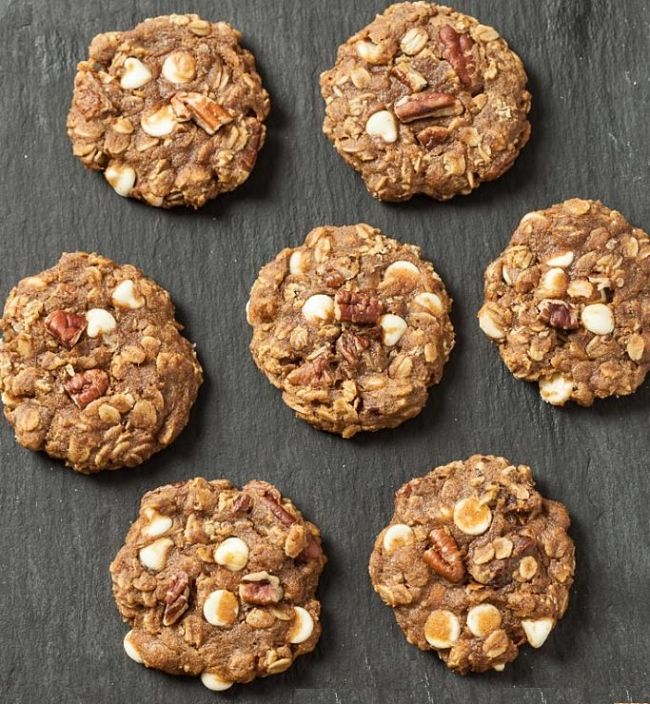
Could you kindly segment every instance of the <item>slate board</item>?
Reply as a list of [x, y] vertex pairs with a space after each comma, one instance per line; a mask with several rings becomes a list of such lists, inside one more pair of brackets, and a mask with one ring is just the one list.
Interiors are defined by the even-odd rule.
[[[627, 399], [601, 401], [590, 409], [554, 409], [542, 403], [534, 386], [514, 380], [478, 328], [474, 317], [482, 300], [482, 270], [502, 249], [522, 214], [572, 196], [599, 198], [626, 214], [632, 223], [650, 230], [648, 142], [650, 8], [647, 0], [457, 0], [456, 7], [498, 28], [525, 61], [533, 95], [533, 139], [508, 175], [469, 196], [443, 205], [421, 198], [399, 206], [376, 203], [321, 134], [323, 107], [317, 83], [319, 73], [332, 64], [337, 46], [386, 6], [380, 0], [238, 0], [179, 2], [115, 0], [0, 0], [1, 217], [0, 299], [18, 279], [52, 265], [62, 251], [97, 250], [120, 262], [133, 262], [171, 292], [190, 338], [196, 342], [207, 376], [190, 424], [175, 445], [141, 467], [87, 478], [15, 445], [7, 423], [0, 424], [0, 701], [11, 703], [207, 702], [219, 700], [196, 680], [172, 677], [134, 665], [122, 652], [125, 629], [112, 601], [108, 568], [147, 489], [194, 476], [227, 477], [239, 485], [256, 476], [275, 483], [321, 526], [330, 560], [321, 583], [324, 632], [316, 653], [301, 659], [288, 673], [228, 691], [223, 700], [305, 704], [421, 702], [603, 703], [650, 700], [648, 450], [649, 384]], [[250, 361], [244, 306], [257, 270], [284, 246], [298, 244], [314, 225], [362, 222], [421, 246], [443, 277], [456, 301], [452, 315], [459, 339], [443, 379], [421, 416], [398, 429], [348, 441], [313, 430], [295, 418]], [[579, 563], [569, 613], [540, 652], [527, 648], [504, 673], [462, 678], [447, 671], [435, 656], [406, 645], [391, 613], [372, 592], [366, 566], [373, 539], [392, 514], [392, 494], [406, 479], [473, 452], [496, 453], [532, 466], [542, 492], [568, 504]], [[144, 17], [192, 10], [209, 19], [229, 21], [243, 31], [272, 97], [269, 137], [252, 177], [243, 187], [197, 211], [166, 212], [121, 199], [72, 157], [64, 126], [76, 64], [96, 32], [128, 28]]]

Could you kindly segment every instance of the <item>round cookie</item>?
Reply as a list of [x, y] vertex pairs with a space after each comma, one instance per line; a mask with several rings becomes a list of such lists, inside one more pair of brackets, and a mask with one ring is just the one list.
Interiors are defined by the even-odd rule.
[[192, 345], [181, 335], [169, 294], [132, 265], [118, 265], [103, 256], [79, 252], [64, 254], [54, 267], [19, 282], [9, 295], [1, 322], [4, 340], [0, 345], [0, 386], [5, 415], [14, 429], [17, 441], [30, 450], [41, 450], [85, 474], [139, 464], [172, 442], [184, 428], [202, 380], [202, 372]]
[[619, 212], [611, 210], [598, 201], [571, 199], [545, 210], [529, 213], [522, 219], [506, 249], [485, 271], [485, 302], [478, 315], [481, 330], [496, 344], [505, 363], [516, 377], [538, 382], [542, 399], [560, 407], [570, 400], [589, 407], [596, 398], [631, 394], [642, 383], [650, 367], [650, 241], [646, 233], [630, 225]]
[[464, 461], [451, 462], [403, 485], [395, 495], [395, 511], [389, 525], [378, 535], [370, 561], [370, 575], [374, 589], [393, 612], [408, 641], [423, 650], [434, 650], [449, 668], [460, 674], [494, 669], [500, 671], [517, 656], [519, 646], [528, 643], [538, 649], [566, 610], [575, 567], [574, 546], [566, 531], [571, 521], [563, 505], [543, 498], [535, 489], [529, 466], [514, 466], [501, 457], [475, 455]]
[[144, 495], [139, 514], [110, 568], [114, 595], [121, 616], [132, 628], [123, 640], [127, 655], [146, 666], [179, 675], [200, 675], [204, 686], [218, 691], [237, 683], [286, 671], [297, 657], [313, 650], [320, 636], [320, 603], [314, 596], [325, 560], [317, 527], [305, 520], [295, 506], [273, 486], [261, 481], [251, 481], [240, 491], [224, 480], [208, 481], [198, 478], [158, 488]]
[[526, 89], [527, 75], [520, 59], [494, 29], [448, 7], [423, 2], [393, 4], [339, 48], [335, 66], [321, 75], [320, 84], [326, 108], [323, 130], [343, 159], [360, 173], [371, 195], [383, 201], [403, 201], [420, 192], [438, 200], [447, 200], [458, 194], [468, 194], [482, 182], [494, 180], [508, 170], [530, 137], [530, 125], [527, 118], [532, 98]]
[[145, 20], [130, 31], [102, 33], [94, 38], [89, 48], [89, 59], [79, 63], [67, 126], [74, 153], [90, 169], [104, 172], [106, 179], [118, 194], [142, 200], [151, 205], [168, 208], [181, 205], [198, 208], [219, 194], [233, 190], [248, 178], [265, 139], [266, 129], [263, 123], [269, 112], [269, 98], [261, 83], [252, 54], [239, 45], [240, 33], [224, 22], [210, 23], [193, 14], [181, 15], [174, 14]]
[[250, 347], [257, 366], [275, 386], [283, 390], [283, 400], [302, 418], [318, 428], [350, 438], [358, 432], [395, 427], [418, 414], [426, 403], [429, 386], [439, 383], [455, 337], [449, 314], [451, 302], [442, 281], [431, 264], [420, 259], [420, 248], [393, 240], [366, 224], [353, 226], [319, 227], [310, 232], [302, 246], [284, 250], [262, 269], [252, 289], [246, 315], [254, 331]]

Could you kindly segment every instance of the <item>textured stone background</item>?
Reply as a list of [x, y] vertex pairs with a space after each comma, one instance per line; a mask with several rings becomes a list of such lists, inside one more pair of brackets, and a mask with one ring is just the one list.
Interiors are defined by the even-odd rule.
[[[0, 700], [9, 703], [209, 702], [218, 698], [196, 682], [145, 670], [127, 659], [120, 644], [125, 631], [112, 601], [108, 565], [122, 541], [144, 490], [193, 476], [227, 477], [239, 485], [255, 476], [275, 483], [321, 526], [330, 560], [321, 584], [325, 631], [316, 653], [299, 661], [288, 673], [229, 691], [225, 700], [306, 704], [437, 702], [592, 704], [650, 700], [648, 450], [649, 384], [631, 398], [602, 401], [590, 409], [555, 409], [541, 403], [535, 388], [512, 378], [476, 325], [484, 267], [502, 249], [522, 214], [571, 196], [599, 198], [650, 230], [648, 143], [650, 6], [647, 0], [457, 0], [457, 7], [498, 28], [525, 60], [534, 97], [532, 141], [507, 176], [447, 205], [419, 198], [398, 206], [373, 202], [355, 174], [344, 166], [320, 132], [323, 108], [317, 85], [319, 72], [332, 64], [336, 47], [386, 5], [381, 0], [177, 0], [0, 0], [0, 203], [0, 299], [19, 278], [54, 264], [62, 250], [97, 250], [121, 262], [133, 262], [171, 291], [190, 338], [195, 341], [208, 377], [189, 426], [174, 446], [140, 468], [86, 478], [17, 446], [6, 423], [0, 423]], [[297, 421], [250, 361], [244, 306], [258, 268], [284, 246], [298, 244], [315, 225], [366, 221], [399, 238], [419, 244], [444, 278], [456, 302], [452, 315], [459, 339], [443, 381], [420, 416], [400, 429], [344, 442]], [[532, 466], [542, 491], [569, 505], [578, 553], [577, 577], [569, 612], [541, 651], [527, 649], [504, 673], [460, 678], [404, 642], [390, 612], [372, 592], [365, 568], [374, 537], [392, 514], [392, 492], [408, 478], [474, 452], [497, 453]], [[209, 19], [229, 21], [242, 30], [272, 96], [269, 139], [246, 186], [196, 212], [164, 212], [116, 197], [101, 177], [88, 172], [72, 157], [64, 126], [76, 64], [96, 32], [128, 28], [143, 17], [193, 10]]]

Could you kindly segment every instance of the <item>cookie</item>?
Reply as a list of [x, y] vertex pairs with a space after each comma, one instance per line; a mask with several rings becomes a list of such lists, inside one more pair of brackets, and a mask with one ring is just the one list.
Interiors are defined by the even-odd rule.
[[264, 122], [269, 112], [269, 98], [257, 73], [253, 55], [239, 45], [240, 33], [224, 22], [210, 23], [193, 14], [175, 15], [146, 19], [130, 31], [105, 33], [95, 36], [89, 48], [89, 59], [79, 63], [67, 126], [74, 153], [90, 169], [104, 172], [105, 178], [119, 195], [139, 199], [150, 205], [167, 208], [183, 205], [198, 208], [219, 194], [233, 190], [248, 179], [266, 135]]
[[434, 650], [449, 668], [460, 674], [494, 669], [500, 671], [517, 657], [519, 647], [527, 643], [539, 649], [566, 610], [575, 567], [574, 546], [567, 532], [569, 517], [563, 505], [543, 498], [535, 488], [529, 466], [515, 466], [502, 457], [474, 455], [465, 461], [451, 462], [403, 485], [395, 495], [395, 511], [389, 525], [378, 535], [370, 561], [370, 575], [374, 589], [385, 603], [392, 607], [397, 621], [408, 641], [422, 650]]
[[506, 249], [485, 271], [485, 302], [478, 315], [481, 329], [497, 346], [506, 365], [516, 377], [538, 382], [541, 396], [548, 403], [561, 406], [570, 400], [587, 407], [597, 398], [632, 394], [643, 381], [650, 367], [650, 243], [647, 233], [630, 225], [619, 212], [611, 210], [598, 201], [571, 199], [545, 210], [529, 213], [522, 219]]
[[0, 388], [5, 414], [22, 446], [65, 460], [73, 469], [86, 474], [142, 463], [154, 453], [169, 445], [185, 426], [203, 376], [192, 345], [181, 334], [169, 294], [132, 265], [119, 265], [100, 255], [78, 252], [63, 255], [54, 267], [19, 282], [9, 295], [1, 322], [4, 340], [0, 346]]
[[246, 315], [254, 331], [250, 347], [255, 363], [273, 384], [282, 390], [285, 403], [300, 417], [318, 428], [350, 438], [358, 432], [392, 428], [419, 414], [427, 400], [428, 387], [439, 382], [455, 338], [449, 315], [451, 300], [433, 266], [420, 258], [419, 248], [389, 238], [367, 224], [352, 226], [315, 228], [302, 246], [284, 250], [262, 269], [252, 289]]
[[510, 168], [531, 134], [528, 119], [531, 97], [526, 88], [527, 77], [522, 62], [492, 27], [484, 26], [475, 19], [444, 6], [422, 2], [394, 4], [339, 48], [335, 66], [321, 75], [320, 84], [326, 108], [323, 130], [343, 159], [361, 175], [371, 195], [383, 201], [403, 201], [420, 192], [443, 202], [458, 194], [468, 194], [482, 182], [494, 180]]
[[287, 670], [296, 658], [313, 650], [320, 636], [320, 603], [314, 596], [325, 561], [318, 530], [275, 487], [263, 481], [251, 481], [240, 491], [224, 480], [208, 481], [198, 478], [158, 488], [142, 497], [140, 512], [110, 568], [115, 600], [120, 614], [131, 627], [123, 642], [127, 654], [138, 663], [176, 675], [200, 675], [205, 687], [222, 691], [237, 682], [241, 683]]

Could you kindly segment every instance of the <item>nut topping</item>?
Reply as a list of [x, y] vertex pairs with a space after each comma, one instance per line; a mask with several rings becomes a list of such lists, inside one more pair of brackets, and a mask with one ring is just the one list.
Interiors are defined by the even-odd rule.
[[428, 150], [431, 150], [437, 146], [444, 143], [450, 137], [450, 131], [445, 127], [433, 125], [419, 131], [416, 136], [419, 143]]
[[174, 109], [182, 119], [185, 109], [193, 121], [206, 132], [211, 135], [216, 133], [223, 126], [232, 122], [234, 118], [228, 110], [206, 96], [198, 93], [186, 93], [177, 93], [172, 100], [172, 105]]
[[445, 25], [439, 31], [439, 38], [443, 45], [443, 56], [456, 72], [461, 82], [466, 85], [470, 85], [475, 68], [472, 52], [474, 42], [470, 36], [466, 33], [460, 34], [449, 25]]
[[425, 77], [406, 62], [402, 62], [394, 66], [391, 70], [392, 75], [409, 89], [413, 93], [417, 93], [427, 87], [428, 83]]
[[464, 576], [465, 571], [460, 551], [453, 537], [445, 527], [433, 529], [428, 536], [431, 542], [431, 547], [423, 553], [423, 557], [425, 561], [435, 572], [450, 582], [455, 583], [461, 582]]
[[45, 320], [45, 326], [48, 332], [62, 345], [68, 349], [72, 349], [78, 342], [86, 326], [86, 320], [84, 316], [79, 315], [61, 310], [56, 310], [49, 314]]
[[78, 408], [82, 410], [91, 402], [102, 397], [107, 391], [109, 384], [109, 378], [105, 371], [98, 369], [89, 369], [76, 374], [64, 383], [64, 388]]
[[177, 622], [189, 606], [189, 596], [190, 592], [189, 585], [189, 575], [185, 572], [181, 571], [175, 577], [166, 593], [164, 600], [165, 606], [163, 617], [163, 626], [169, 626]]
[[462, 103], [452, 95], [433, 91], [427, 91], [405, 96], [397, 101], [394, 105], [395, 114], [401, 122], [406, 123], [429, 117], [442, 117], [461, 114], [464, 109]]
[[278, 577], [270, 574], [265, 571], [253, 573], [244, 576], [239, 586], [239, 597], [246, 603], [255, 605], [264, 606], [280, 602], [283, 596], [283, 591]]
[[540, 320], [553, 328], [565, 330], [574, 330], [579, 328], [580, 326], [577, 314], [571, 305], [562, 300], [557, 300], [545, 299], [538, 306]]
[[335, 301], [335, 315], [338, 320], [358, 324], [375, 324], [378, 320], [383, 311], [383, 304], [379, 299], [360, 292], [351, 291], [344, 289], [339, 289], [336, 294]]

